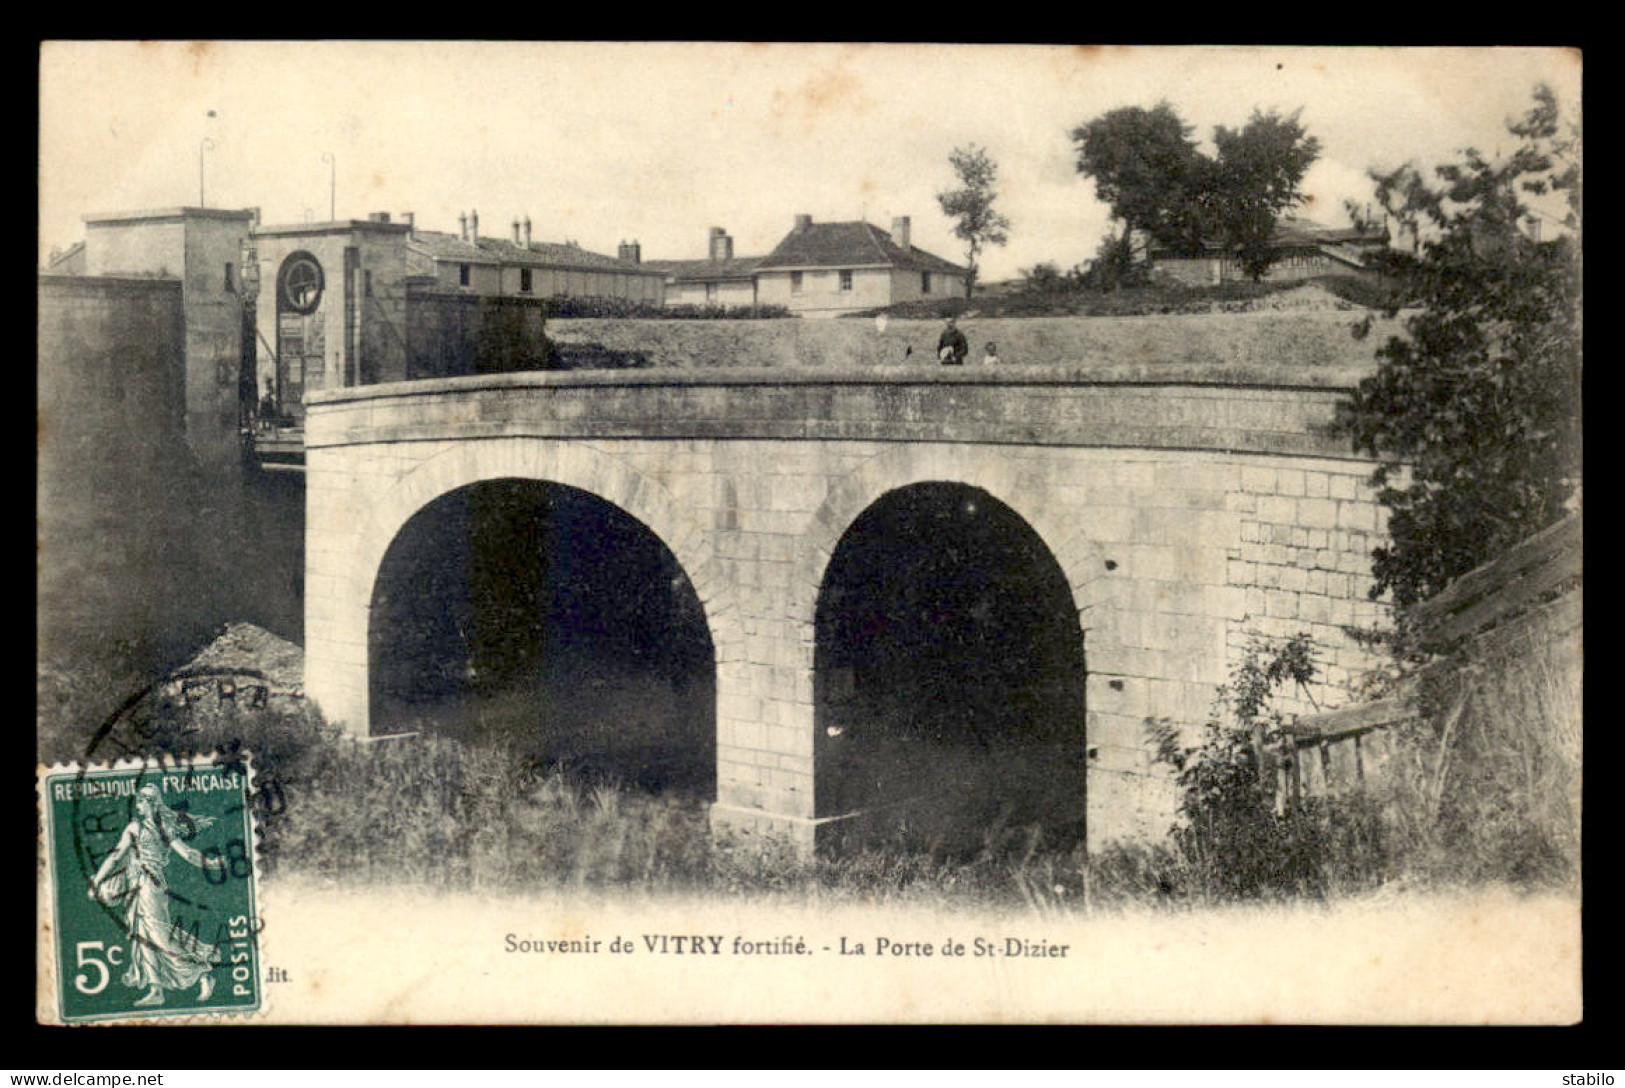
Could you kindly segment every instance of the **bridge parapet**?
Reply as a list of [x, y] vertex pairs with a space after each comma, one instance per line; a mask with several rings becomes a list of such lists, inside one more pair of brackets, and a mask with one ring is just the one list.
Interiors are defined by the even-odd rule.
[[1167, 368], [1120, 365], [1066, 368], [802, 370], [531, 372], [376, 385], [311, 394], [306, 449], [363, 443], [493, 437], [774, 439], [854, 441], [945, 441], [977, 444], [1240, 451], [1353, 459], [1349, 441], [1330, 430], [1337, 402], [1364, 372], [1349, 368], [1230, 371], [1218, 366]]

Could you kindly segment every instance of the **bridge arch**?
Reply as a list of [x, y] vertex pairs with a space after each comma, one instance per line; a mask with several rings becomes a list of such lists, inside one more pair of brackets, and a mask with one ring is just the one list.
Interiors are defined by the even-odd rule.
[[1105, 553], [1089, 534], [1087, 525], [1070, 523], [1062, 514], [1063, 504], [1042, 502], [1039, 488], [1025, 486], [1024, 467], [1020, 458], [986, 447], [907, 445], [890, 446], [834, 485], [797, 542], [791, 613], [805, 635], [800, 642], [807, 648], [809, 668], [817, 602], [830, 561], [846, 531], [860, 515], [888, 492], [919, 483], [942, 482], [962, 484], [985, 491], [1024, 519], [1053, 554], [1065, 576], [1085, 632], [1099, 631], [1108, 624]]
[[438, 499], [475, 484], [502, 479], [528, 480], [570, 486], [615, 506], [642, 523], [670, 551], [685, 572], [701, 604], [714, 649], [719, 698], [732, 682], [743, 655], [743, 634], [726, 582], [718, 576], [707, 527], [692, 509], [678, 502], [667, 488], [614, 455], [590, 445], [526, 437], [508, 437], [458, 443], [415, 466], [360, 514], [334, 625], [345, 643], [361, 648], [359, 690], [353, 684], [347, 723], [351, 731], [363, 736], [369, 733], [370, 709], [366, 695], [371, 665], [365, 652], [375, 583], [391, 544], [413, 516]]
[[[1119, 641], [1109, 597], [1107, 556], [1082, 523], [1056, 513], [1067, 504], [1045, 501], [1049, 478], [1040, 462], [995, 450], [911, 445], [887, 448], [831, 487], [798, 543], [792, 613], [799, 624], [814, 701], [810, 712], [819, 822], [831, 824], [827, 841], [860, 844], [871, 834], [892, 835], [896, 817], [944, 843], [967, 833], [966, 820], [1005, 805], [1049, 824], [1045, 834], [1082, 836], [1090, 738], [1088, 689], [1094, 686], [1084, 652], [1107, 658]], [[856, 696], [863, 685], [820, 673], [835, 661], [820, 606], [850, 532], [881, 509], [929, 490], [955, 502], [981, 494], [1001, 511], [1008, 530], [1037, 544], [1038, 562], [1057, 573], [1027, 572], [1038, 584], [1064, 581], [1040, 612], [1060, 606], [1061, 616], [1041, 622], [1049, 646], [1060, 648], [1061, 675], [1039, 701], [1051, 717], [1041, 739], [996, 741], [1003, 724], [987, 723], [995, 731], [985, 737], [977, 727], [980, 755], [946, 736], [910, 749], [907, 741], [872, 740], [840, 729], [851, 717], [836, 704]], [[845, 778], [852, 773], [888, 779], [902, 773], [911, 783], [875, 791]], [[900, 737], [919, 727], [876, 719], [866, 732]], [[945, 810], [936, 801], [947, 793], [960, 797]], [[988, 571], [974, 579], [1011, 577]]]

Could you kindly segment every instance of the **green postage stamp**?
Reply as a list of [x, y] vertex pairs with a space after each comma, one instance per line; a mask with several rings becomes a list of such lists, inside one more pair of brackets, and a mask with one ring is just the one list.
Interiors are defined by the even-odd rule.
[[57, 1016], [64, 1023], [207, 1017], [256, 1012], [263, 1004], [254, 823], [250, 803], [252, 770], [246, 753], [182, 760], [121, 761], [110, 766], [59, 766], [39, 771]]

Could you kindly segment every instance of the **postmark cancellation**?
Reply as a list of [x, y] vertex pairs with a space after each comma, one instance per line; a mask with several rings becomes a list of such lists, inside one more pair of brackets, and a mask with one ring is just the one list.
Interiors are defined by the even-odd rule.
[[263, 1009], [262, 940], [251, 761], [246, 751], [184, 758], [126, 759], [109, 764], [79, 763], [37, 768], [44, 895], [40, 904], [39, 1019], [56, 1023], [210, 1020], [256, 1013]]

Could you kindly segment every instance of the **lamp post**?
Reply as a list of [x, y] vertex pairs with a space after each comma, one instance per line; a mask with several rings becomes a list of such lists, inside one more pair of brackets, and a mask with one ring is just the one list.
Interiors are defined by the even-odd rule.
[[205, 193], [204, 158], [205, 152], [214, 149], [215, 145], [211, 138], [205, 136], [201, 141], [199, 147], [199, 207], [206, 207]]
[[330, 165], [330, 221], [336, 221], [336, 156], [331, 152], [322, 152], [322, 160]]

